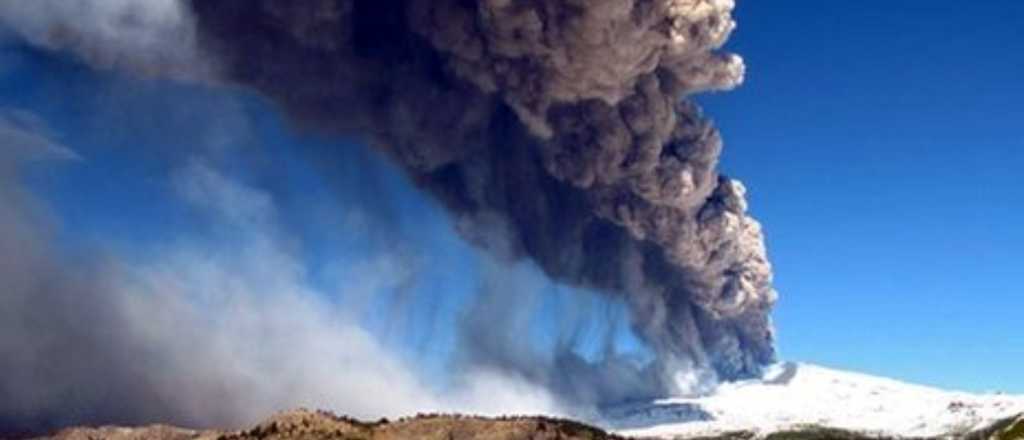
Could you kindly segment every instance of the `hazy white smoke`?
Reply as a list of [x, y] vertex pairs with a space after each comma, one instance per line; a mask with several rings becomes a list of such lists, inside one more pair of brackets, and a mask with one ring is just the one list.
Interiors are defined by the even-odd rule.
[[67, 51], [97, 67], [108, 69], [119, 69], [149, 75], [156, 75], [181, 79], [212, 78], [213, 66], [209, 58], [200, 56], [193, 19], [187, 5], [179, 0], [32, 0], [0, 2], [0, 28], [7, 27], [34, 45], [54, 50]]
[[[483, 369], [468, 370], [453, 389], [442, 390], [423, 383], [420, 374], [358, 325], [356, 317], [326, 299], [362, 286], [340, 286], [341, 292], [322, 292], [311, 286], [303, 261], [293, 254], [287, 230], [281, 228], [273, 195], [228, 178], [203, 159], [192, 160], [176, 172], [170, 183], [176, 194], [215, 226], [231, 232], [234, 244], [217, 246], [184, 238], [146, 258], [127, 260], [101, 247], [82, 255], [62, 251], [53, 242], [59, 227], [19, 181], [18, 165], [34, 158], [65, 159], [75, 156], [44, 131], [41, 122], [26, 113], [6, 112], [0, 123], [0, 203], [0, 279], [5, 280], [0, 301], [0, 421], [0, 433], [37, 430], [75, 423], [136, 423], [162, 421], [197, 426], [234, 426], [252, 422], [278, 410], [302, 406], [332, 409], [363, 418], [406, 415], [421, 411], [461, 411], [491, 413], [560, 413], [549, 393], [525, 382]], [[394, 274], [366, 264], [357, 278], [382, 285], [394, 282]]]

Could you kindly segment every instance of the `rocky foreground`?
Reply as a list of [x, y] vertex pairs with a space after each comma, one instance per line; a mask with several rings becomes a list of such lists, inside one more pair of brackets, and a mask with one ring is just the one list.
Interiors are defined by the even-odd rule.
[[249, 429], [229, 432], [215, 431], [198, 431], [159, 425], [136, 428], [112, 427], [88, 428], [75, 428], [64, 430], [44, 439], [63, 440], [138, 440], [146, 439], [163, 440], [315, 440], [323, 439], [352, 440], [380, 440], [431, 439], [443, 440], [466, 439], [554, 439], [575, 440], [620, 439], [624, 438], [584, 424], [572, 421], [535, 417], [486, 418], [450, 415], [425, 415], [393, 421], [364, 422], [319, 411], [298, 410], [279, 414]]
[[[333, 439], [342, 440], [517, 440], [521, 439], [542, 440], [546, 439], [573, 440], [627, 439], [621, 436], [574, 421], [537, 417], [486, 418], [449, 415], [426, 415], [395, 421], [364, 422], [319, 411], [298, 410], [277, 415], [249, 429], [237, 431], [199, 431], [160, 425], [132, 428], [121, 427], [71, 428], [41, 439], [66, 440], [309, 440]], [[803, 428], [767, 434], [740, 431], [711, 437], [677, 437], [695, 440], [740, 440], [763, 439], [771, 440], [806, 439], [866, 440], [883, 438], [847, 431], [808, 426]], [[1024, 439], [1024, 415], [1003, 420], [983, 429], [955, 437], [936, 437], [941, 438], [961, 438], [969, 440], [1013, 440]]]

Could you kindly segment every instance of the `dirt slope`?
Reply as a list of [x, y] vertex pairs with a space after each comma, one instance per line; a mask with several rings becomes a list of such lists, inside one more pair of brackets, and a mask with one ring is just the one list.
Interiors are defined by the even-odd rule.
[[585, 440], [618, 439], [622, 438], [588, 426], [571, 421], [532, 417], [491, 419], [444, 415], [430, 415], [390, 422], [366, 423], [321, 412], [301, 410], [280, 414], [248, 430], [229, 432], [207, 431], [195, 431], [159, 425], [136, 428], [104, 427], [98, 428], [74, 428], [61, 431], [44, 439], [63, 440], [255, 440], [317, 440], [328, 439], [351, 440], [404, 440], [409, 439], [436, 440], [493, 440], [544, 439]]
[[[37, 440], [318, 440], [548, 440], [624, 440], [624, 438], [578, 422], [538, 417], [485, 418], [453, 415], [426, 415], [391, 422], [387, 421], [368, 423], [317, 411], [300, 410], [279, 414], [250, 429], [239, 431], [198, 431], [160, 425], [132, 428], [117, 427], [71, 428]], [[809, 426], [804, 429], [773, 433], [760, 438], [771, 440], [875, 440], [883, 438], [846, 431]], [[1024, 440], [1024, 416], [1003, 420], [985, 429], [944, 438], [971, 440]], [[715, 437], [693, 437], [692, 440], [749, 440], [760, 437], [750, 432], [736, 432]]]

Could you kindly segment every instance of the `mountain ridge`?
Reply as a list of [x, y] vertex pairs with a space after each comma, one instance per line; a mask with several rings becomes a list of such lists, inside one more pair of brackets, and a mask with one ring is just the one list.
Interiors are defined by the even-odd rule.
[[[392, 421], [384, 419], [372, 423], [335, 415], [330, 412], [301, 409], [278, 414], [250, 428], [236, 431], [194, 430], [163, 425], [154, 425], [133, 428], [112, 426], [67, 428], [49, 436], [39, 437], [35, 440], [404, 440], [408, 439], [439, 440], [543, 440], [547, 439], [576, 440], [606, 440], [647, 439], [651, 437], [626, 437], [572, 420], [530, 416], [493, 418], [461, 415], [424, 414]], [[817, 426], [806, 427], [770, 433], [740, 431], [708, 436], [677, 436], [672, 438], [691, 440], [812, 440], [816, 439], [853, 440], [912, 439], [908, 437], [891, 437]], [[981, 429], [959, 436], [922, 437], [918, 440], [960, 439], [969, 440], [1024, 440], [1024, 414], [1002, 420]]]

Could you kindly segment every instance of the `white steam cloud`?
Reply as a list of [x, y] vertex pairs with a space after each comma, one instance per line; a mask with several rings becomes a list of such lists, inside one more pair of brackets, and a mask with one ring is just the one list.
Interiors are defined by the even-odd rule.
[[[287, 231], [281, 228], [273, 196], [229, 178], [199, 158], [175, 171], [171, 184], [174, 192], [213, 224], [235, 234], [232, 245], [212, 247], [198, 240], [176, 240], [146, 258], [128, 259], [101, 248], [82, 255], [62, 251], [55, 238], [60, 228], [20, 181], [19, 165], [30, 159], [75, 157], [54, 140], [38, 120], [23, 112], [7, 112], [0, 122], [0, 224], [0, 279], [4, 280], [0, 304], [0, 421], [0, 433], [32, 432], [74, 423], [136, 423], [160, 421], [196, 426], [236, 426], [255, 421], [275, 411], [301, 406], [332, 409], [363, 418], [406, 415], [422, 411], [466, 411], [488, 413], [559, 413], [547, 391], [489, 370], [468, 370], [453, 389], [443, 390], [424, 384], [416, 369], [380, 343], [357, 322], [357, 318], [327, 299], [340, 292], [322, 292], [310, 284], [303, 261], [293, 253]], [[356, 278], [379, 286], [392, 282], [394, 274], [365, 264]]]
[[178, 0], [32, 0], [0, 2], [0, 27], [11, 30], [31, 44], [52, 50], [67, 51], [100, 68], [124, 70], [142, 74], [194, 80], [211, 78], [214, 70], [209, 58], [200, 55], [197, 42], [197, 34], [192, 16], [186, 4]]

